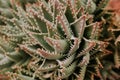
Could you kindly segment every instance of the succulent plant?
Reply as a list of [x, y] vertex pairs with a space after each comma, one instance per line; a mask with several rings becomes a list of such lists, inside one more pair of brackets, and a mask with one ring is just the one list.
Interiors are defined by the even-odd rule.
[[[104, 58], [112, 52], [109, 48], [109, 41], [105, 41], [105, 38], [101, 36], [104, 35], [105, 31], [106, 31], [105, 26], [108, 25], [104, 23], [104, 19], [106, 19], [107, 14], [104, 8], [108, 1], [109, 0], [52, 0], [47, 0], [49, 1], [42, 0], [38, 0], [36, 3], [32, 4], [28, 4], [27, 3], [25, 11], [20, 5], [15, 5], [16, 9], [12, 9], [11, 12], [13, 17], [11, 19], [7, 17], [3, 16], [0, 16], [0, 20], [1, 18], [5, 24], [0, 26], [0, 36], [1, 34], [0, 42], [4, 42], [0, 44], [0, 63], [1, 73], [3, 74], [7, 74], [10, 79], [11, 80], [48, 80], [65, 80], [94, 80], [98, 79], [102, 80], [107, 79], [105, 74], [105, 77], [104, 74], [110, 71], [108, 70], [106, 66], [108, 66]], [[120, 43], [119, 42], [119, 37], [114, 39], [116, 39], [116, 44]], [[117, 79], [119, 78], [119, 74], [117, 74]], [[115, 49], [119, 48], [119, 44], [118, 47]], [[114, 64], [110, 64], [110, 66], [112, 65]], [[107, 78], [110, 79], [112, 78]]]
[[[32, 3], [31, 4], [37, 1], [35, 0], [23, 0], [25, 1], [21, 0], [0, 0], [0, 15], [5, 16], [9, 18], [12, 18], [13, 17], [11, 12], [11, 8], [14, 9], [16, 9], [15, 5], [17, 5], [15, 4], [21, 5], [22, 8], [25, 9], [25, 5], [28, 3]], [[4, 24], [5, 23], [0, 20], [0, 25]]]

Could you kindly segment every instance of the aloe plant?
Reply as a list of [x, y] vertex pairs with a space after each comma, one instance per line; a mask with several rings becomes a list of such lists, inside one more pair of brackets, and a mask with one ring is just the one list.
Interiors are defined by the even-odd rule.
[[[25, 9], [25, 5], [29, 3], [31, 3], [31, 4], [37, 1], [35, 0], [28, 0], [22, 1], [24, 0], [0, 0], [0, 15], [8, 17], [8, 18], [12, 18], [13, 17], [11, 12], [11, 8], [14, 9], [16, 9], [15, 5], [17, 5], [15, 4], [21, 5], [22, 8]], [[0, 23], [1, 25], [5, 23], [0, 20]]]
[[[18, 80], [48, 80], [46, 79], [53, 80], [63, 80], [61, 79], [70, 80], [94, 80], [98, 79], [102, 80], [107, 79], [104, 75], [109, 70], [105, 67], [108, 66], [105, 62], [106, 62], [104, 58], [111, 53], [113, 52], [106, 48], [108, 48], [109, 42], [108, 42], [104, 40], [106, 38], [101, 37], [102, 33], [105, 31], [104, 26], [105, 25], [106, 25], [103, 21], [107, 19], [107, 11], [104, 10], [105, 5], [107, 4], [108, 0], [99, 0], [101, 1], [93, 0], [47, 0], [49, 1], [42, 0], [38, 0], [36, 3], [32, 4], [28, 4], [26, 5], [26, 9], [24, 9], [19, 5], [15, 5], [16, 9], [11, 9], [12, 17], [13, 18], [9, 18], [4, 16], [0, 16], [0, 17], [3, 21], [6, 24], [0, 26], [0, 36], [1, 34], [0, 42], [4, 42], [0, 44], [0, 63], [1, 73], [3, 74], [7, 74], [10, 79], [11, 80], [15, 79]], [[119, 37], [116, 42], [117, 44], [119, 41]], [[118, 80], [119, 76], [117, 76]], [[103, 28], [104, 30], [101, 29]], [[112, 65], [114, 64], [109, 64]]]

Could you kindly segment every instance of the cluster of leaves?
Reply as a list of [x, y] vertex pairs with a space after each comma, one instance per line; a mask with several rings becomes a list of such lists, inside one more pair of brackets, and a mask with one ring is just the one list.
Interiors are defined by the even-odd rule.
[[[6, 16], [8, 18], [12, 18], [13, 17], [11, 11], [11, 9], [16, 9], [15, 5], [17, 5], [15, 4], [19, 5], [24, 9], [25, 9], [25, 5], [28, 3], [35, 3], [37, 1], [35, 0], [0, 0], [0, 15]], [[3, 23], [0, 19], [0, 24], [4, 24]]]
[[107, 4], [108, 0], [51, 0], [39, 0], [35, 2], [37, 3], [31, 4], [27, 4], [22, 7], [17, 3], [11, 0], [10, 5], [15, 6], [8, 10], [11, 12], [10, 17], [3, 15], [1, 15], [0, 18], [4, 24], [0, 26], [0, 70], [0, 74], [7, 74], [10, 80], [18, 79], [23, 80], [44, 80], [48, 79], [53, 80], [90, 80], [94, 80], [98, 79], [103, 80], [109, 79], [110, 80], [116, 80], [120, 78], [119, 67], [120, 69], [120, 59], [119, 54], [120, 48], [119, 50], [120, 45], [119, 43], [120, 39], [119, 34], [119, 27], [111, 23], [111, 17], [108, 12], [109, 11], [104, 10], [105, 5]]
[[[106, 41], [104, 42], [109, 42], [109, 44], [107, 48], [109, 50], [113, 53], [112, 54], [105, 56], [107, 57], [102, 58], [103, 63], [106, 64], [103, 69], [101, 71], [106, 78], [107, 78], [109, 75], [111, 80], [112, 80], [116, 79], [114, 80], [119, 80], [120, 72], [119, 74], [120, 70], [120, 33], [119, 20], [120, 16], [115, 12], [114, 11], [112, 12], [108, 12], [113, 15], [106, 20], [108, 21], [102, 20], [104, 21], [103, 30], [101, 33], [101, 37], [100, 35], [99, 40]], [[106, 71], [104, 71], [104, 69], [105, 67]]]

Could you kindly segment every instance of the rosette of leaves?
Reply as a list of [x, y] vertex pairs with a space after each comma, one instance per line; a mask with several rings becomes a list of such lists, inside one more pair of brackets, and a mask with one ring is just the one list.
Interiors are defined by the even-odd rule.
[[[39, 0], [38, 2], [34, 4], [30, 4], [26, 5], [26, 10], [22, 9], [20, 5], [16, 5], [16, 10], [12, 10], [11, 13], [12, 11], [13, 18], [10, 19], [6, 17], [2, 16], [0, 16], [0, 17], [4, 22], [7, 25], [4, 25], [0, 31], [1, 35], [3, 36], [3, 35], [10, 39], [8, 41], [13, 47], [12, 52], [19, 52], [13, 54], [9, 51], [9, 55], [3, 52], [2, 56], [6, 55], [7, 59], [6, 64], [3, 63], [4, 59], [3, 57], [1, 58], [0, 63], [1, 68], [3, 68], [2, 73], [6, 68], [6, 70], [10, 68], [12, 70], [8, 72], [10, 79], [31, 80], [44, 80], [48, 79], [53, 80], [60, 80], [64, 79], [69, 80], [69, 79], [74, 80], [94, 80], [99, 79], [103, 80], [104, 76], [101, 75], [100, 68], [102, 68], [103, 67], [100, 60], [102, 58], [107, 54], [111, 53], [106, 48], [108, 44], [107, 42], [100, 41], [99, 38], [100, 31], [101, 25], [101, 18], [104, 14], [103, 9], [105, 5], [106, 5], [108, 0], [99, 0], [101, 1], [93, 0], [51, 0], [47, 1], [43, 0]], [[16, 64], [23, 61], [24, 59], [28, 59], [22, 63], [16, 66]], [[1, 49], [3, 45], [8, 46], [1, 43]], [[8, 47], [4, 49], [11, 49]], [[4, 68], [3, 66], [7, 66]], [[15, 60], [16, 62], [12, 61]], [[25, 65], [22, 64], [26, 63]], [[10, 60], [9, 57], [10, 54]]]
[[[20, 37], [25, 37], [23, 34], [25, 33], [21, 33], [19, 34], [20, 31], [14, 28], [12, 30], [10, 26], [9, 27], [1, 26], [0, 27], [0, 80], [11, 80], [6, 73], [9, 72], [14, 72], [16, 67], [20, 65], [20, 66], [27, 65], [27, 63], [30, 59], [31, 57], [23, 51], [18, 48], [18, 43], [19, 45], [22, 41], [22, 38]], [[23, 40], [25, 40], [24, 38]]]

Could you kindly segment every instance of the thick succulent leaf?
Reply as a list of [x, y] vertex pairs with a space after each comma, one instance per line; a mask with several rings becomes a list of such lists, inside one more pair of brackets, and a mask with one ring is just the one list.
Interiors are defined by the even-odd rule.
[[26, 58], [22, 58], [22, 60], [20, 60], [20, 61], [13, 64], [12, 68], [14, 68], [14, 69], [20, 66], [27, 66], [29, 63], [31, 59], [32, 58], [28, 57]]
[[[34, 49], [26, 45], [19, 45], [22, 50], [23, 50], [28, 54], [33, 57], [37, 56], [36, 55], [36, 49]], [[24, 56], [25, 56], [25, 55], [24, 54]]]
[[96, 4], [92, 1], [94, 0], [88, 0], [87, 3], [87, 8], [86, 9], [88, 13], [93, 13], [96, 9]]
[[39, 27], [39, 29], [40, 29], [42, 33], [46, 33], [47, 31], [47, 29], [46, 24], [50, 24], [53, 25], [47, 20], [43, 18], [45, 17], [40, 16], [36, 16], [36, 21]]
[[53, 14], [50, 9], [48, 5], [45, 5], [45, 1], [44, 4], [43, 2], [41, 6], [42, 10], [43, 14], [44, 12], [44, 17], [48, 20], [52, 22], [53, 17], [52, 19], [53, 15]]
[[54, 26], [53, 28], [53, 25], [47, 24], [48, 37], [54, 38], [58, 38], [59, 40], [60, 36], [61, 35], [59, 35], [57, 30]]
[[32, 36], [39, 42], [40, 46], [41, 46], [47, 50], [52, 51], [54, 51], [54, 49], [45, 41], [44, 36], [48, 36], [45, 34], [34, 34], [33, 32]]
[[58, 0], [51, 0], [50, 2], [53, 6], [54, 20], [58, 14], [63, 13], [64, 13], [65, 9], [65, 5], [67, 4], [63, 4]]
[[61, 68], [62, 67], [68, 67], [73, 61], [75, 57], [75, 54], [73, 54], [69, 56], [65, 59], [61, 61], [62, 60], [57, 60]]
[[65, 13], [68, 20], [68, 22], [72, 23], [75, 19], [74, 18], [75, 14], [74, 16], [71, 10], [71, 6], [69, 5], [68, 5]]
[[17, 77], [19, 78], [17, 79], [24, 80], [36, 80], [31, 77], [20, 74], [13, 74]]
[[52, 65], [50, 66], [45, 66], [41, 67], [38, 69], [36, 70], [42, 72], [47, 72], [56, 70], [59, 66], [57, 65]]
[[76, 20], [74, 19], [77, 19], [79, 17], [77, 15], [81, 5], [81, 4], [79, 3], [83, 1], [75, 0], [66, 0], [67, 4], [67, 6], [66, 13], [65, 13], [67, 18], [70, 23], [71, 23]]
[[74, 22], [70, 24], [72, 25], [71, 26], [72, 30], [75, 30], [73, 32], [75, 36], [79, 38], [80, 40], [83, 36], [86, 24], [86, 16], [84, 15], [82, 16]]
[[98, 22], [94, 23], [90, 26], [88, 27], [86, 27], [85, 32], [87, 32], [83, 35], [87, 38], [90, 38], [91, 40], [96, 39], [99, 37], [100, 27], [100, 23]]
[[59, 59], [64, 57], [66, 55], [59, 53], [51, 52], [39, 49], [37, 49], [36, 53], [40, 55], [42, 57], [43, 57], [47, 59], [54, 60]]
[[45, 37], [46, 42], [52, 47], [54, 48], [55, 52], [60, 53], [65, 53], [69, 48], [69, 43], [65, 40], [57, 40], [49, 37]]
[[[80, 42], [79, 38], [75, 38], [73, 37], [74, 42], [70, 49], [68, 54], [70, 55], [75, 53], [75, 52], [79, 47], [79, 45], [81, 41]], [[71, 39], [72, 39], [72, 38], [71, 37]]]
[[81, 67], [80, 74], [78, 76], [78, 80], [84, 80], [86, 71], [87, 65], [88, 65], [90, 60], [90, 56], [89, 52], [87, 53], [86, 54], [83, 58], [82, 62], [81, 63]]
[[21, 54], [19, 52], [15, 51], [15, 52], [6, 53], [6, 56], [15, 62], [17, 62], [21, 60], [22, 58]]
[[[53, 72], [49, 73], [43, 74], [39, 76], [40, 80], [46, 80], [46, 79], [51, 77], [53, 74]], [[40, 76], [41, 76], [41, 77], [40, 78]]]
[[88, 66], [85, 65], [81, 67], [80, 73], [77, 78], [79, 80], [84, 80], [86, 71], [86, 67]]
[[58, 15], [57, 18], [58, 24], [60, 24], [61, 28], [64, 32], [64, 35], [66, 35], [66, 38], [70, 39], [72, 37], [72, 33], [70, 27], [70, 25], [65, 15], [61, 14], [63, 15]]
[[7, 68], [8, 68], [14, 63], [10, 60], [8, 60], [10, 59], [6, 57], [1, 60], [0, 61], [0, 69]]
[[61, 73], [61, 76], [58, 78], [63, 79], [71, 75], [74, 71], [76, 67], [76, 61], [74, 62], [69, 66], [67, 67], [62, 67], [64, 68], [60, 69]]

